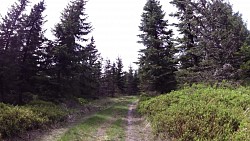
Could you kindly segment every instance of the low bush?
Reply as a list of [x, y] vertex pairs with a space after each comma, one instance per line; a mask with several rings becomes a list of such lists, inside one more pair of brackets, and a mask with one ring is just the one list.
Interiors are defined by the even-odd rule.
[[51, 102], [42, 101], [40, 100], [35, 100], [37, 101], [33, 101], [26, 105], [26, 107], [30, 109], [35, 113], [40, 116], [45, 118], [48, 119], [47, 125], [48, 124], [55, 123], [64, 121], [67, 117], [68, 113], [68, 111], [67, 111], [61, 107]]
[[141, 113], [146, 115], [151, 123], [155, 133], [164, 139], [169, 138], [176, 140], [239, 140], [250, 140], [250, 89], [248, 88], [240, 87], [235, 89], [223, 87], [218, 88], [202, 85], [195, 85], [163, 95], [149, 99], [144, 97], [139, 103], [138, 109]]
[[31, 110], [27, 108], [23, 107], [13, 106], [0, 103], [0, 133], [2, 137], [10, 136], [15, 135], [19, 133], [23, 132], [27, 130], [37, 128], [41, 126], [46, 122], [47, 122], [47, 119], [43, 117], [41, 117]]
[[85, 105], [89, 103], [90, 102], [86, 99], [82, 98], [76, 98], [78, 103], [81, 105]]
[[24, 106], [14, 106], [1, 103], [0, 104], [0, 139], [1, 141], [1, 136], [4, 137], [8, 137], [33, 129], [41, 128], [47, 125], [48, 125], [62, 121], [66, 119], [68, 112], [61, 108], [61, 107], [54, 104], [50, 102], [40, 101], [33, 101], [28, 104]]

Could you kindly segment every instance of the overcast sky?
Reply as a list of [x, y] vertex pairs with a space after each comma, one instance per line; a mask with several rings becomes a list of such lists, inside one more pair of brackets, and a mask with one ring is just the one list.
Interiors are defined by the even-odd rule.
[[[147, 0], [89, 0], [86, 6], [86, 12], [89, 17], [88, 21], [91, 22], [94, 29], [91, 34], [95, 37], [97, 47], [101, 54], [104, 59], [110, 58], [113, 62], [118, 56], [122, 58], [126, 70], [130, 64], [133, 68], [137, 68], [133, 62], [137, 61], [138, 55], [138, 49], [144, 47], [136, 42], [140, 39], [136, 36], [140, 33], [138, 27], [140, 23], [142, 11], [145, 4]], [[50, 31], [59, 20], [60, 14], [66, 6], [71, 0], [45, 0], [47, 7], [45, 13], [47, 22], [44, 27], [44, 29], [48, 29], [46, 33], [47, 37], [52, 38], [51, 32]], [[239, 11], [243, 15], [243, 19], [247, 22], [250, 18], [250, 9], [249, 0], [228, 0], [232, 4], [235, 11]], [[16, 0], [0, 0], [0, 11], [1, 15], [5, 15], [5, 14], [8, 9]], [[170, 0], [160, 0], [164, 10], [167, 15], [175, 10], [169, 3]], [[29, 0], [34, 4], [40, 1], [38, 0]], [[248, 29], [250, 29], [250, 24], [248, 24]]]

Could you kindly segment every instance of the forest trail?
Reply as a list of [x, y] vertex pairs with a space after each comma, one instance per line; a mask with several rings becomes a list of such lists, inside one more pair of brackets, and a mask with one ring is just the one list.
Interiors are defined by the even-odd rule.
[[[138, 97], [126, 96], [127, 97], [112, 98], [108, 103], [104, 104], [106, 107], [96, 112], [93, 112], [87, 115], [79, 117], [75, 117], [77, 118], [71, 122], [66, 123], [62, 126], [57, 128], [51, 129], [45, 132], [36, 131], [31, 133], [26, 137], [21, 138], [17, 139], [13, 139], [13, 141], [58, 141], [153, 141], [154, 139], [152, 134], [150, 125], [146, 122], [144, 118], [139, 115], [136, 111], [136, 109], [138, 102]], [[104, 105], [102, 103], [98, 106]]]
[[128, 116], [127, 115], [127, 120], [128, 126], [127, 124], [126, 140], [124, 141], [154, 141], [154, 136], [152, 135], [152, 131], [149, 123], [146, 122], [145, 119], [136, 113], [136, 109], [138, 102], [139, 101], [136, 101], [129, 105]]
[[144, 118], [139, 115], [136, 110], [138, 102], [138, 97], [121, 97], [115, 99], [111, 107], [102, 111], [96, 113], [77, 125], [71, 128], [67, 131], [59, 138], [56, 139], [59, 141], [79, 141], [77, 140], [86, 141], [151, 141], [155, 140], [153, 135], [151, 129], [150, 125], [146, 122]]

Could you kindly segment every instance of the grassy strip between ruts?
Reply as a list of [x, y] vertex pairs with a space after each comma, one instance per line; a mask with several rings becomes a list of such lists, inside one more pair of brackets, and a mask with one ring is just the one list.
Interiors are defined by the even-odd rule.
[[94, 141], [100, 139], [96, 134], [97, 131], [100, 126], [108, 122], [112, 121], [111, 125], [107, 127], [106, 128], [106, 133], [104, 141], [105, 140], [124, 140], [125, 138], [125, 130], [124, 126], [125, 122], [123, 119], [126, 115], [128, 110], [128, 105], [137, 99], [137, 97], [128, 96], [130, 97], [126, 97], [114, 98], [113, 103], [114, 101], [113, 106], [107, 109], [97, 113], [83, 122], [73, 127], [66, 132], [59, 140], [60, 141], [74, 141], [81, 140]]
[[125, 139], [125, 133], [126, 129], [125, 128], [127, 123], [126, 122], [125, 118], [127, 115], [128, 109], [128, 105], [119, 105], [121, 106], [116, 106], [116, 114], [114, 118], [114, 122], [112, 123], [110, 127], [107, 128], [106, 132], [107, 136], [107, 140], [109, 140], [124, 141]]

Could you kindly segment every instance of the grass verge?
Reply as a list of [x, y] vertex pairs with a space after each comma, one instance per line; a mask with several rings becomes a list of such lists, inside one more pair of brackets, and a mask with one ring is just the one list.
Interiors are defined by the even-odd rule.
[[118, 119], [114, 122], [112, 124], [106, 131], [107, 136], [107, 140], [125, 141], [123, 140], [125, 140], [125, 130], [124, 126], [125, 128], [124, 124], [126, 124], [126, 120], [125, 122], [124, 120], [120, 118]]

